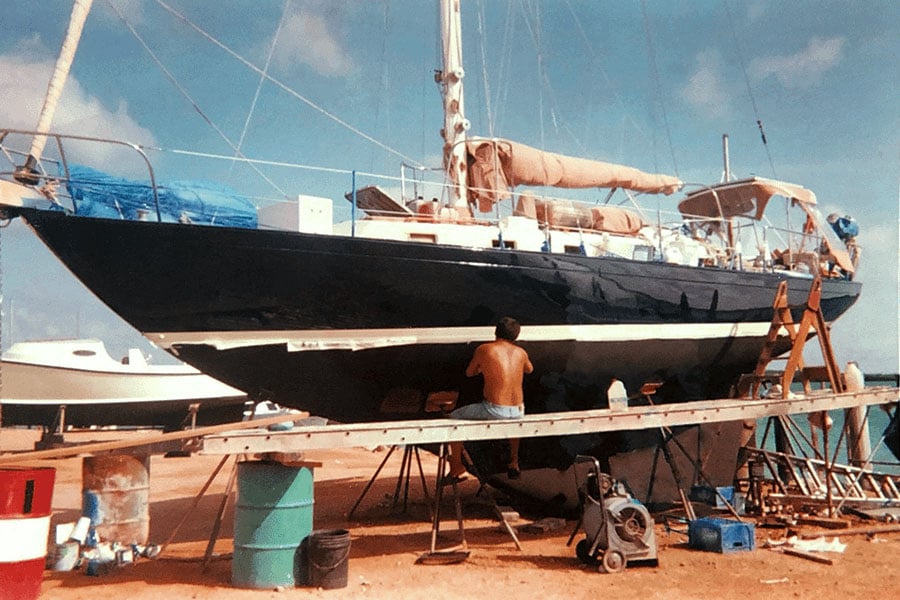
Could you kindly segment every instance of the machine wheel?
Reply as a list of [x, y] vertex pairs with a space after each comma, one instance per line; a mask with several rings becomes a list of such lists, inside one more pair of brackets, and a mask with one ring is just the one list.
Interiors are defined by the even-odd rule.
[[596, 557], [590, 554], [590, 547], [591, 545], [586, 537], [578, 542], [575, 549], [577, 558], [583, 563], [589, 565], [597, 565], [598, 563]]
[[622, 572], [626, 567], [627, 561], [623, 553], [615, 550], [607, 550], [603, 555], [599, 569], [601, 572], [612, 573]]

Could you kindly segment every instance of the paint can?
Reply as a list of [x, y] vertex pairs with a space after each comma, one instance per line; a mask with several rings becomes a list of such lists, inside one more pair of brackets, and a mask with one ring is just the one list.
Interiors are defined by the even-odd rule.
[[69, 537], [68, 538], [81, 544], [86, 542], [91, 524], [91, 520], [90, 517], [81, 516], [75, 524]]
[[1, 468], [0, 473], [0, 600], [30, 600], [38, 598], [45, 566], [50, 525], [52, 495], [55, 477], [55, 468]]
[[304, 583], [306, 578], [301, 565], [301, 545], [312, 530], [313, 514], [313, 474], [311, 468], [291, 466], [265, 461], [249, 461], [239, 463], [237, 476], [238, 490], [234, 521], [234, 550], [232, 564], [232, 584], [237, 587], [262, 589], [293, 586]]
[[75, 541], [60, 543], [55, 546], [53, 554], [53, 560], [48, 565], [51, 570], [56, 571], [70, 571], [74, 569], [79, 562], [81, 548], [79, 543]]
[[90, 456], [83, 459], [82, 467], [83, 515], [91, 519], [91, 526], [86, 543], [93, 545], [100, 541], [117, 542], [124, 544], [147, 544], [149, 533], [149, 482], [150, 460], [148, 456], [121, 455]]

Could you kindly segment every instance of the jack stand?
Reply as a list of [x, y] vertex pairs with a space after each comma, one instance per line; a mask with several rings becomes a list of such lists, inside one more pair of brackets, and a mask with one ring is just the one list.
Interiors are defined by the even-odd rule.
[[191, 403], [188, 408], [188, 413], [184, 419], [181, 424], [180, 429], [190, 429], [192, 430], [196, 428], [197, 421], [197, 417], [201, 404], [199, 403]]
[[435, 506], [432, 527], [430, 552], [423, 554], [415, 561], [419, 564], [454, 564], [463, 562], [469, 557], [470, 553], [467, 549], [458, 484], [454, 479], [451, 483], [454, 496], [456, 513], [460, 538], [460, 543], [453, 547], [438, 551], [436, 547], [437, 538], [440, 528], [440, 520], [441, 504], [443, 497], [443, 483], [444, 475], [449, 459], [449, 444], [443, 443], [440, 446], [436, 481]]
[[[197, 417], [201, 404], [199, 403], [193, 403], [189, 405], [187, 414], [179, 426], [179, 430], [192, 430], [196, 429]], [[181, 458], [191, 456], [192, 452], [182, 443], [182, 449], [169, 451], [164, 454], [164, 458]]]
[[50, 449], [60, 447], [65, 444], [64, 437], [66, 414], [66, 405], [60, 405], [53, 423], [49, 428], [42, 428], [42, 433], [41, 437], [34, 445], [34, 450], [39, 450]]
[[[404, 446], [402, 460], [391, 507], [396, 508], [399, 502], [400, 492], [403, 487], [403, 513], [407, 511], [411, 473], [412, 459], [415, 456], [423, 492], [429, 509], [429, 516], [433, 516], [431, 509], [431, 500], [425, 478], [418, 447], [418, 445]], [[393, 453], [399, 446], [393, 445], [368, 482], [348, 514], [348, 518], [352, 518], [356, 510], [374, 483], [383, 468]]]

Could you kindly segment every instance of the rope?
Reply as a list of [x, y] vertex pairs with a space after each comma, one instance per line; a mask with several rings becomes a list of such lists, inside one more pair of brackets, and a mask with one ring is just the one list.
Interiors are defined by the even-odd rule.
[[[234, 151], [236, 155], [246, 159], [239, 149], [220, 128], [213, 123], [187, 91], [177, 80], [174, 76], [163, 64], [141, 36], [134, 28], [119, 9], [111, 0], [106, 0], [110, 7], [114, 10], [118, 17], [150, 56], [166, 77], [188, 101], [200, 116], [226, 143]], [[283, 196], [288, 196], [285, 192], [257, 168], [252, 167], [261, 177]]]
[[724, 5], [736, 49], [737, 47], [738, 56], [748, 93], [762, 142], [774, 177], [777, 178], [777, 174], [771, 154], [768, 145], [762, 122], [751, 86], [743, 57], [743, 52], [735, 28], [728, 0], [723, 0]]

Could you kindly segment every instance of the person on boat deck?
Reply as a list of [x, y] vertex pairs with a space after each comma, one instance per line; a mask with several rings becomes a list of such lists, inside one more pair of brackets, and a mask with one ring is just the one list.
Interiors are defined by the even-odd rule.
[[[832, 213], [826, 219], [839, 239], [844, 243], [850, 257], [851, 261], [855, 268], [859, 261], [860, 249], [856, 242], [856, 238], [859, 234], [859, 227], [856, 221], [850, 215], [841, 216], [836, 213]], [[829, 272], [836, 269], [845, 279], [852, 279], [852, 273], [848, 273], [841, 269], [833, 262], [829, 262]]]
[[841, 241], [846, 242], [857, 237], [859, 233], [859, 227], [855, 220], [849, 216], [841, 216], [836, 213], [832, 213], [827, 217], [827, 221]]
[[[482, 402], [459, 407], [450, 414], [451, 418], [481, 420], [506, 419], [520, 419], [524, 414], [523, 377], [534, 370], [526, 351], [515, 343], [520, 331], [520, 325], [514, 318], [502, 317], [495, 327], [495, 340], [478, 346], [466, 370], [467, 377], [483, 375], [484, 381]], [[450, 470], [447, 482], [458, 481], [464, 478], [466, 470], [462, 460], [463, 443], [451, 443]], [[511, 478], [517, 478], [520, 473], [518, 458], [519, 439], [510, 439], [510, 455], [507, 474]]]

